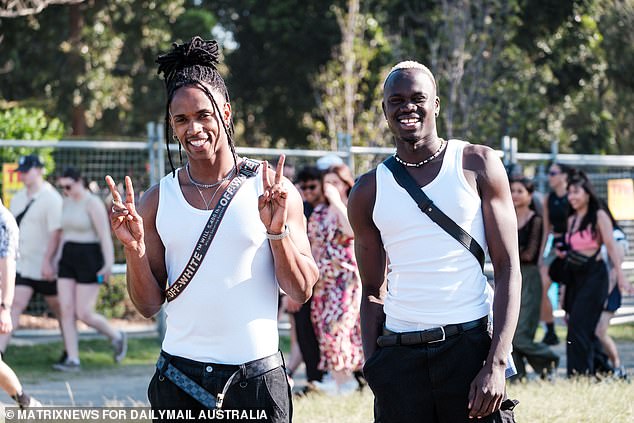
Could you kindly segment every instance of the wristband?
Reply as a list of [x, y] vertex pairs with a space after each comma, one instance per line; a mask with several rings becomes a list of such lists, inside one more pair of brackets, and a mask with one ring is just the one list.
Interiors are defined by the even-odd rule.
[[282, 233], [278, 234], [271, 234], [267, 232], [266, 237], [270, 240], [280, 240], [286, 238], [290, 233], [290, 228], [286, 225], [284, 226], [284, 230]]

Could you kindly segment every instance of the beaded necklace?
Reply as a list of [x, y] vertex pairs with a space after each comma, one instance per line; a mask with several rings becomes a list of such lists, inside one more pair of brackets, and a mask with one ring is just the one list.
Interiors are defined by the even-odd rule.
[[396, 152], [394, 155], [394, 157], [397, 162], [407, 167], [414, 167], [418, 168], [426, 164], [434, 159], [439, 156], [443, 149], [446, 144], [445, 140], [441, 138], [441, 142], [439, 147], [437, 151], [425, 160], [415, 163], [408, 162], [400, 158]]

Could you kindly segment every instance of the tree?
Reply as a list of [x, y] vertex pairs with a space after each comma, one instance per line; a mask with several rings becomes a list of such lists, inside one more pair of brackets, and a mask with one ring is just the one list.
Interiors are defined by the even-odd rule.
[[342, 43], [333, 48], [332, 59], [320, 69], [314, 80], [315, 97], [317, 105], [311, 114], [306, 115], [304, 121], [311, 130], [310, 140], [313, 147], [335, 150], [340, 149], [346, 144], [380, 146], [391, 145], [391, 139], [384, 121], [381, 105], [382, 77], [385, 73], [386, 61], [390, 56], [388, 44], [376, 19], [367, 12], [361, 12], [358, 0], [348, 0], [347, 9], [333, 7], [342, 35]]
[[322, 0], [306, 2], [296, 0], [266, 2], [251, 0], [222, 0], [211, 2], [203, 2], [203, 6], [213, 9], [224, 29], [232, 34], [238, 48], [230, 52], [225, 48], [226, 63], [230, 71], [226, 79], [233, 98], [232, 103], [237, 125], [237, 132], [242, 142], [248, 145], [297, 147], [306, 145], [308, 132], [303, 123], [305, 113], [310, 112], [315, 105], [311, 83], [316, 70], [330, 59], [331, 48], [340, 38], [336, 20], [331, 8], [331, 0]]
[[4, 71], [0, 94], [3, 98], [41, 106], [50, 112], [54, 112], [69, 124], [73, 135], [86, 135], [90, 129], [93, 133], [138, 134], [145, 133], [145, 122], [162, 118], [164, 105], [155, 99], [163, 97], [160, 79], [155, 74], [154, 59], [159, 52], [168, 48], [172, 39], [171, 26], [184, 11], [184, 0], [171, 0], [162, 2], [125, 0], [110, 2], [93, 0], [78, 4], [49, 6], [38, 15], [0, 21], [4, 38], [0, 46], [0, 66]]

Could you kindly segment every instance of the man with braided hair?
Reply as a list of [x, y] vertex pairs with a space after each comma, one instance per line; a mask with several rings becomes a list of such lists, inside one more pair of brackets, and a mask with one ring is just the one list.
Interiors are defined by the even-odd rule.
[[125, 177], [126, 195], [122, 198], [110, 176], [105, 177], [113, 195], [112, 224], [115, 234], [124, 246], [127, 264], [127, 283], [130, 296], [137, 309], [147, 318], [157, 313], [166, 299], [167, 328], [155, 374], [149, 386], [148, 395], [153, 409], [221, 409], [262, 411], [269, 422], [288, 422], [292, 417], [290, 390], [278, 346], [277, 305], [279, 287], [295, 300], [303, 303], [309, 298], [318, 275], [306, 234], [301, 197], [290, 181], [283, 177], [284, 156], [280, 157], [275, 173], [266, 164], [236, 156], [233, 138], [232, 112], [226, 87], [216, 68], [219, 54], [217, 43], [195, 37], [190, 41], [173, 47], [170, 52], [158, 57], [159, 71], [165, 78], [167, 97], [165, 121], [188, 159], [185, 165], [173, 170], [135, 202], [131, 178]]
[[[520, 278], [516, 220], [504, 166], [491, 148], [454, 139], [444, 140], [437, 135], [436, 119], [441, 109], [434, 77], [427, 66], [408, 60], [394, 66], [385, 80], [382, 107], [396, 146], [396, 154], [359, 179], [349, 196], [348, 213], [355, 236], [355, 251], [363, 287], [361, 310], [362, 337], [365, 356], [364, 375], [376, 397], [376, 422], [466, 422], [476, 418], [483, 422], [512, 421], [513, 402], [505, 399], [505, 379], [513, 335], [519, 314]], [[494, 267], [495, 287], [493, 301], [483, 270], [486, 247]], [[488, 327], [491, 308], [494, 318], [491, 337]], [[387, 294], [382, 289], [385, 281]]]

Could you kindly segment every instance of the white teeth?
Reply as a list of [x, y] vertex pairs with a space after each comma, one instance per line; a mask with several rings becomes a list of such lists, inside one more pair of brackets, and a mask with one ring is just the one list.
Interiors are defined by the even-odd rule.
[[190, 143], [191, 144], [195, 147], [200, 147], [205, 144], [205, 140], [191, 140]]
[[407, 119], [400, 119], [399, 121], [404, 124], [413, 124], [419, 122], [419, 119], [415, 118], [411, 118]]

